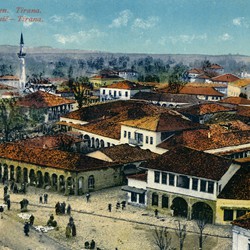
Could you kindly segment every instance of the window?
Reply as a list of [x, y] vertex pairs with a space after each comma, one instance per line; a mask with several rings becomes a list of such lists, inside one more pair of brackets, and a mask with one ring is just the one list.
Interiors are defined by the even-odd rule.
[[169, 174], [169, 185], [174, 186], [174, 183], [175, 175], [171, 174]]
[[200, 191], [202, 192], [206, 192], [206, 181], [205, 180], [201, 180], [200, 183]]
[[127, 135], [127, 131], [124, 131], [124, 137], [125, 139]]
[[88, 187], [89, 189], [93, 189], [94, 188], [95, 180], [93, 175], [91, 175], [90, 177], [89, 175], [88, 182]]
[[187, 176], [183, 176], [181, 175], [179, 176], [178, 177], [177, 182], [177, 186], [183, 188], [189, 189], [189, 178]]
[[131, 132], [128, 132], [128, 139], [132, 138], [131, 137]]
[[144, 134], [140, 133], [135, 132], [135, 141], [136, 139], [137, 143], [142, 144], [143, 140], [143, 135]]
[[131, 192], [131, 202], [137, 202], [137, 194], [135, 192]]
[[164, 195], [162, 197], [162, 208], [168, 208], [169, 201], [168, 196]]
[[146, 136], [146, 144], [148, 144], [149, 140], [148, 136]]
[[233, 210], [229, 210], [225, 209], [224, 212], [224, 221], [232, 221], [233, 219]]
[[150, 137], [150, 144], [153, 144], [153, 137]]
[[160, 172], [158, 171], [154, 171], [154, 181], [155, 183], [159, 183], [160, 181]]
[[214, 182], [208, 181], [208, 193], [214, 193]]
[[236, 218], [237, 218], [246, 214], [247, 211], [245, 210], [237, 210], [236, 213]]
[[110, 143], [108, 141], [107, 146], [108, 147], [110, 147]]
[[167, 173], [162, 173], [162, 184], [167, 184]]
[[122, 94], [120, 90], [119, 92], [119, 96], [122, 96]]
[[110, 96], [112, 92], [110, 91], [112, 90], [109, 90], [109, 94]]
[[125, 92], [125, 97], [128, 97], [128, 91]]
[[105, 90], [103, 90], [103, 94], [105, 94]]
[[145, 194], [139, 194], [139, 203], [141, 204], [145, 204]]
[[158, 206], [158, 194], [154, 193], [152, 195], [152, 206]]
[[198, 179], [194, 178], [192, 180], [192, 190], [198, 190]]
[[114, 97], [116, 97], [117, 92], [115, 90], [114, 93]]

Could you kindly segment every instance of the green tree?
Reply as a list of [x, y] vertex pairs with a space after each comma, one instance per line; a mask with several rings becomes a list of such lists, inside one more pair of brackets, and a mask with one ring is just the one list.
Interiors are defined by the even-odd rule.
[[79, 110], [83, 105], [88, 104], [89, 99], [90, 95], [90, 90], [94, 89], [93, 88], [92, 84], [89, 81], [88, 77], [84, 77], [82, 76], [74, 79], [70, 79], [68, 84], [71, 90], [73, 91], [76, 102], [77, 101]]
[[185, 66], [179, 64], [174, 66], [172, 72], [169, 77], [168, 84], [169, 84], [168, 87], [169, 92], [175, 93], [179, 93], [180, 89], [187, 83], [185, 75], [187, 70]]
[[21, 108], [17, 106], [15, 101], [2, 99], [1, 101], [0, 99], [0, 130], [1, 128], [3, 135], [4, 133], [4, 141], [9, 141], [13, 138], [15, 138], [16, 133], [23, 130], [28, 126], [28, 119], [27, 114], [25, 114]]

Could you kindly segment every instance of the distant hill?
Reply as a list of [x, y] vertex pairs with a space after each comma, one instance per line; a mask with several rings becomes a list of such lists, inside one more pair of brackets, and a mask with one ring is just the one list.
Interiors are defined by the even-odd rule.
[[[30, 75], [34, 74], [37, 75], [63, 77], [68, 76], [70, 66], [73, 70], [73, 76], [86, 75], [90, 76], [105, 68], [116, 69], [129, 69], [133, 68], [142, 74], [156, 74], [164, 72], [169, 68], [176, 64], [183, 64], [190, 68], [195, 67], [199, 67], [204, 60], [208, 60], [212, 63], [217, 63], [224, 67], [225, 71], [231, 73], [238, 74], [243, 70], [250, 72], [250, 56], [238, 55], [210, 55], [188, 54], [160, 54], [112, 53], [108, 52], [67, 49], [59, 49], [46, 46], [41, 47], [31, 48], [25, 48], [26, 56], [26, 64], [27, 74]], [[0, 75], [9, 72], [13, 74], [18, 74], [18, 67], [19, 67], [17, 55], [20, 46], [0, 45]]]

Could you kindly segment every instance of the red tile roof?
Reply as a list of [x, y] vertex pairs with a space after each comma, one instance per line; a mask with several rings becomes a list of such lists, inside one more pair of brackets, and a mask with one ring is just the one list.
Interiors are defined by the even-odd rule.
[[159, 156], [155, 160], [150, 160], [146, 163], [142, 163], [142, 167], [149, 169], [153, 169], [170, 172], [187, 175], [209, 179], [214, 180], [220, 180], [222, 176], [226, 173], [232, 163], [232, 160], [199, 151], [185, 147], [178, 147], [165, 153]]
[[17, 88], [10, 86], [8, 86], [8, 85], [0, 84], [0, 90], [12, 90]]
[[237, 226], [250, 230], [250, 212], [238, 218], [231, 223], [236, 226]]
[[237, 109], [233, 108], [225, 107], [225, 106], [215, 103], [205, 103], [203, 104], [193, 105], [193, 106], [186, 108], [181, 108], [179, 111], [179, 112], [184, 113], [186, 113], [194, 115], [201, 115], [215, 113], [219, 112], [232, 111], [232, 110], [234, 111]]
[[25, 145], [29, 145], [31, 147], [51, 149], [55, 149], [58, 148], [63, 145], [70, 145], [83, 140], [81, 139], [79, 139], [79, 137], [63, 133], [55, 135], [51, 135], [41, 136], [37, 137], [23, 140], [21, 140], [15, 143], [25, 146]]
[[223, 69], [223, 67], [217, 64], [213, 64], [208, 68], [211, 69]]
[[217, 82], [234, 82], [240, 79], [240, 78], [232, 74], [222, 74], [224, 75], [220, 75], [212, 78], [212, 81]]
[[6, 143], [4, 144], [0, 144], [0, 158], [13, 160], [16, 161], [28, 163], [44, 167], [58, 168], [59, 169], [77, 171], [88, 171], [98, 169], [106, 168], [112, 165], [112, 163], [109, 163], [83, 155], [82, 154], [69, 152], [52, 149], [35, 148], [31, 148], [28, 144], [24, 145], [20, 145], [17, 143]]
[[38, 91], [27, 95], [19, 100], [17, 103], [20, 106], [35, 108], [45, 108], [58, 106], [66, 104], [71, 104], [75, 103], [75, 101], [60, 97], [43, 91]]
[[198, 87], [184, 86], [180, 91], [179, 93], [182, 94], [198, 95], [213, 96], [219, 96], [223, 97], [224, 95], [216, 90], [212, 87]]
[[110, 88], [121, 89], [132, 90], [136, 90], [145, 89], [146, 87], [136, 83], [128, 81], [123, 81], [115, 83], [114, 83], [107, 86], [104, 88]]
[[[69, 126], [85, 131], [93, 133], [104, 136], [109, 138], [120, 139], [121, 123], [126, 121], [139, 123], [142, 118], [146, 126], [148, 117], [151, 117], [153, 125], [153, 120], [158, 121], [157, 129], [163, 130], [164, 126], [168, 131], [172, 130], [173, 131], [186, 129], [190, 129], [194, 128], [198, 126], [203, 127], [204, 126], [191, 122], [185, 118], [177, 112], [142, 101], [137, 101], [132, 100], [128, 101], [121, 101], [109, 102], [101, 104], [91, 106], [87, 107], [81, 109], [70, 113], [63, 117], [78, 120], [90, 122], [85, 125], [79, 125], [70, 123]], [[160, 114], [166, 114], [161, 116]]]
[[205, 72], [201, 69], [197, 68], [193, 68], [193, 69], [188, 70], [188, 73], [198, 74], [202, 74]]
[[144, 150], [139, 147], [134, 147], [130, 146], [127, 144], [120, 144], [122, 145], [111, 146], [113, 147], [108, 147], [100, 149], [99, 150], [113, 160], [113, 162], [126, 163], [140, 161], [144, 161], [150, 159], [155, 158], [159, 155], [154, 153], [149, 150]]
[[223, 199], [243, 200], [249, 200], [250, 202], [250, 168], [248, 167], [241, 167], [229, 181], [218, 196], [218, 198]]
[[250, 119], [250, 106], [238, 106], [237, 109], [237, 115], [245, 117], [249, 117]]
[[[231, 131], [230, 129], [228, 133], [228, 128], [231, 125], [225, 125], [225, 128], [223, 128], [223, 125], [214, 125], [214, 129], [211, 125], [209, 129], [204, 129], [188, 131], [183, 131], [180, 135], [176, 135], [172, 137], [157, 146], [161, 148], [168, 149], [181, 145], [185, 146], [199, 150], [208, 150], [222, 148], [231, 146], [235, 146], [250, 143], [250, 133], [249, 126], [245, 125], [241, 129], [235, 125], [232, 126]], [[235, 128], [236, 132], [232, 132]]]
[[228, 97], [226, 98], [225, 98], [222, 100], [220, 102], [232, 104], [243, 105], [250, 105], [250, 100], [249, 100], [245, 98], [239, 97]]

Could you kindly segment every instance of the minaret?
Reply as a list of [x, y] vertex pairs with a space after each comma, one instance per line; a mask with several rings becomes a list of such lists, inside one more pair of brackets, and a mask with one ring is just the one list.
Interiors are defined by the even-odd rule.
[[19, 53], [17, 53], [18, 56], [20, 60], [20, 69], [19, 86], [19, 91], [22, 92], [25, 88], [26, 79], [25, 66], [25, 59], [26, 53], [24, 53], [24, 44], [23, 35], [21, 32], [20, 45], [20, 49]]

